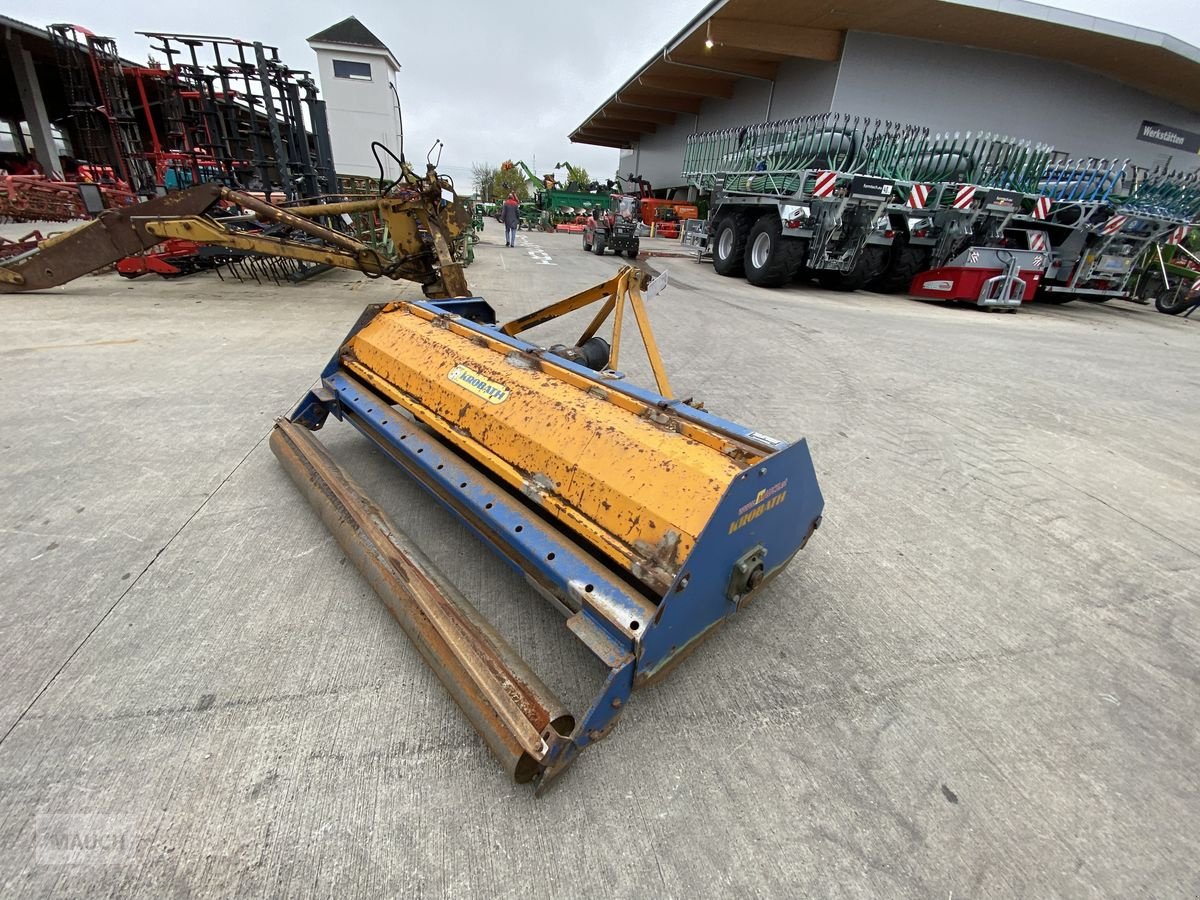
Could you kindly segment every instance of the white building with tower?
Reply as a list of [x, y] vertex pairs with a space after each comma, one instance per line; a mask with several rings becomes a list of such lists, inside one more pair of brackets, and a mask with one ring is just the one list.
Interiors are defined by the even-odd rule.
[[[400, 64], [385, 44], [355, 17], [351, 16], [309, 37], [306, 42], [317, 54], [320, 89], [326, 104], [335, 165], [338, 174], [378, 176], [378, 167], [371, 150], [371, 142], [379, 141], [399, 157], [401, 122], [398, 94], [395, 83]], [[398, 167], [386, 154], [380, 153], [388, 178], [398, 177]]]

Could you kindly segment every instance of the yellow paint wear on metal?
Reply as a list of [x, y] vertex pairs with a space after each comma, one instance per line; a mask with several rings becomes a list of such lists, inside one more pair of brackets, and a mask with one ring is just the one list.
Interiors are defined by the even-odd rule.
[[[376, 317], [343, 347], [343, 366], [509, 484], [535, 498], [548, 512], [642, 580], [660, 589], [675, 575], [730, 482], [759, 456], [738, 461], [728, 455], [730, 438], [682, 421], [677, 432], [659, 427], [643, 414], [653, 411], [643, 403], [611, 389], [598, 396], [593, 381], [444, 320], [427, 311], [400, 302]], [[449, 376], [455, 368], [465, 368], [508, 392], [506, 401], [494, 404]]]

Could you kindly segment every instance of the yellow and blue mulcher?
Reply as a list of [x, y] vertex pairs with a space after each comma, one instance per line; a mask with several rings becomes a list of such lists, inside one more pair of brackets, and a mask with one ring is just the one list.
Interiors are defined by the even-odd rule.
[[[276, 424], [269, 443], [278, 458], [514, 780], [543, 786], [614, 726], [632, 691], [666, 672], [782, 571], [819, 525], [823, 502], [806, 442], [785, 442], [714, 416], [691, 402], [674, 399], [649, 325], [645, 295], [652, 293], [644, 271], [626, 265], [611, 280], [500, 326], [490, 305], [471, 294], [450, 245], [466, 219], [449, 211], [454, 196], [431, 168], [422, 178], [407, 170], [401, 194], [376, 200], [396, 242], [397, 258], [384, 258], [340, 234], [320, 248], [277, 240], [260, 244], [264, 254], [305, 254], [326, 263], [418, 281], [428, 299], [368, 307], [295, 411]], [[341, 468], [313, 434], [332, 417], [352, 424], [517, 571], [564, 616], [566, 631], [591, 651], [607, 673], [598, 695], [580, 715], [568, 710], [519, 655]], [[255, 239], [225, 234], [201, 209], [219, 195], [294, 226], [311, 238], [326, 238], [323, 228], [301, 220], [320, 213], [307, 208], [280, 215], [231, 191], [213, 190], [116, 212], [6, 268], [0, 292], [45, 286], [181, 231], [252, 250]], [[632, 315], [656, 381], [655, 391], [628, 384], [618, 369], [623, 322]], [[520, 338], [529, 329], [587, 307], [595, 312], [575, 344], [541, 347]]]
[[[321, 383], [272, 434], [273, 450], [516, 782], [546, 782], [614, 726], [632, 690], [661, 674], [747, 602], [789, 562], [819, 524], [823, 503], [806, 443], [782, 442], [671, 398], [646, 321], [640, 271], [627, 266], [611, 281], [507, 325], [497, 327], [491, 307], [478, 297], [399, 303], [368, 310], [322, 373]], [[566, 628], [608, 669], [603, 688], [582, 716], [569, 712], [522, 659], [339, 468], [312, 435], [332, 415], [352, 424], [458, 517], [564, 615]], [[622, 310], [628, 304], [639, 322], [659, 383], [658, 392], [632, 386], [615, 376]], [[575, 346], [544, 349], [519, 338], [521, 331], [589, 303], [600, 304], [598, 313]], [[615, 318], [612, 344], [595, 335], [610, 314]]]

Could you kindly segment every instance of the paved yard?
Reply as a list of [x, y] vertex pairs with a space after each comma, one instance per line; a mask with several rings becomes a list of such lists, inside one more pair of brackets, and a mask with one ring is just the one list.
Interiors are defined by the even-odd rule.
[[[298, 286], [91, 277], [41, 296], [0, 296], [0, 533], [0, 895], [15, 896], [635, 896], [1195, 897], [1200, 891], [1200, 466], [1200, 325], [1124, 303], [1028, 308], [1013, 316], [803, 287], [763, 291], [686, 260], [653, 260], [670, 269], [672, 284], [651, 310], [678, 395], [700, 397], [712, 411], [781, 437], [808, 437], [827, 503], [823, 529], [772, 588], [661, 684], [636, 695], [611, 738], [586, 753], [545, 798], [511, 784], [282, 471], [265, 444], [271, 422], [300, 398], [365, 304], [416, 293], [415, 288], [336, 274]], [[322, 438], [564, 697], [580, 704], [597, 679], [554, 612], [347, 426], [331, 425]], [[507, 317], [605, 278], [619, 261], [582, 254], [575, 235], [526, 235], [531, 248], [506, 249], [492, 222], [468, 278]]]

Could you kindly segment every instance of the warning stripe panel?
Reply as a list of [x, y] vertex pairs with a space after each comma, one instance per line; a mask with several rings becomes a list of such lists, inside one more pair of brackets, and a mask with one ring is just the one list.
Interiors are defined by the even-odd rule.
[[1033, 213], [1033, 219], [1047, 219], [1051, 204], [1050, 198], [1042, 197], [1036, 201]]
[[1118, 232], [1127, 220], [1128, 216], [1118, 215], [1114, 215], [1105, 223], [1102, 229], [1102, 233], [1106, 235], [1111, 235]]
[[906, 206], [915, 209], [924, 209], [930, 190], [929, 186], [921, 184], [914, 184], [910, 191]]
[[832, 194], [836, 186], [837, 173], [833, 171], [822, 171], [817, 174], [813, 190], [813, 196], [818, 197], [828, 197]]
[[975, 198], [976, 188], [970, 185], [959, 186], [953, 205], [954, 209], [965, 209], [969, 207]]

